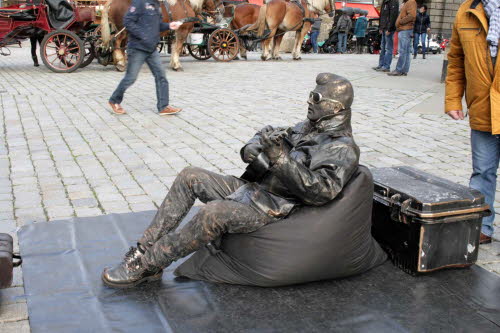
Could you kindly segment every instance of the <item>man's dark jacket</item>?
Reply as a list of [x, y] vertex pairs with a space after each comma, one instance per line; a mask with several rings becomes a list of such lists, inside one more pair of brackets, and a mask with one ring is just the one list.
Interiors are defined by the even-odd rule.
[[414, 26], [414, 33], [422, 34], [423, 33], [427, 33], [427, 29], [430, 28], [431, 24], [429, 15], [426, 14], [428, 13], [423, 13], [423, 14], [419, 12], [416, 17], [416, 20]]
[[[296, 205], [321, 206], [333, 200], [342, 190], [358, 167], [360, 151], [353, 138], [350, 123], [350, 110], [343, 110], [334, 118], [330, 116], [313, 123], [308, 120], [295, 125], [286, 139], [291, 147], [278, 160], [262, 178], [256, 182], [249, 182], [226, 198], [249, 205], [274, 217], [278, 218], [287, 216]], [[247, 144], [259, 143], [262, 134], [260, 130]], [[246, 146], [241, 150], [242, 155]]]
[[169, 24], [162, 22], [162, 15], [160, 5], [157, 0], [132, 0], [132, 3], [124, 18], [124, 25], [129, 35], [127, 47], [149, 52], [154, 52], [160, 40], [160, 32], [162, 31], [169, 30]]
[[386, 31], [392, 32], [396, 31], [396, 21], [399, 15], [399, 0], [384, 0], [381, 7], [379, 29]]

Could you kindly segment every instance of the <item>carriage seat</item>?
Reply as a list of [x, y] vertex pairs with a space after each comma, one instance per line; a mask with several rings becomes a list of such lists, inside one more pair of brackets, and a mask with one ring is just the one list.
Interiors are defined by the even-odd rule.
[[7, 17], [17, 21], [35, 21], [37, 17], [33, 8], [22, 8], [18, 7], [16, 8], [0, 8], [0, 17]]
[[69, 25], [74, 20], [75, 16], [74, 10], [70, 3], [65, 0], [46, 0], [49, 22], [51, 26], [55, 29], [63, 29]]

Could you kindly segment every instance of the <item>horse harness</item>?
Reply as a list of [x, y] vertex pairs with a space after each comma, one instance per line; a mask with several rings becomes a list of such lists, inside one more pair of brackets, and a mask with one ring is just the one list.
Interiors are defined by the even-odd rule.
[[[197, 22], [201, 21], [198, 18], [194, 17], [189, 17], [185, 2], [185, 0], [178, 0], [182, 5], [186, 19], [183, 19], [179, 20], [185, 23], [193, 22]], [[170, 3], [166, 0], [159, 0], [159, 2], [164, 4], [169, 20], [169, 22], [173, 22], [173, 16]], [[207, 16], [209, 16], [215, 18], [215, 14], [219, 11], [216, 10], [214, 11], [206, 11]]]

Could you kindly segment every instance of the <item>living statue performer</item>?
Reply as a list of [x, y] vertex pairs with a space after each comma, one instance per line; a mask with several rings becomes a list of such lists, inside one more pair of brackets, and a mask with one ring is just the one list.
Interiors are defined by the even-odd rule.
[[[291, 128], [275, 128], [267, 126], [255, 135], [241, 150], [242, 160], [250, 165], [242, 179], [232, 176], [220, 175], [200, 168], [188, 167], [179, 174], [153, 220], [135, 247], [131, 247], [121, 264], [103, 270], [102, 279], [106, 285], [119, 288], [133, 287], [143, 282], [161, 279], [163, 268], [219, 238], [225, 233], [249, 233], [285, 217], [298, 205], [320, 206], [329, 202], [339, 194], [358, 167], [360, 151], [353, 139], [351, 125], [351, 107], [354, 95], [351, 83], [343, 77], [329, 73], [321, 73], [316, 78], [317, 87], [309, 95], [307, 119]], [[181, 230], [176, 229], [194, 203], [197, 198], [206, 204]], [[253, 166], [264, 161], [268, 163], [267, 171], [259, 174]]]

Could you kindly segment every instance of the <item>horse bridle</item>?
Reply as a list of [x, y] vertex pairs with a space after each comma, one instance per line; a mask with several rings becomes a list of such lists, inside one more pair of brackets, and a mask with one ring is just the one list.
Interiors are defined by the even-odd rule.
[[[218, 14], [222, 17], [224, 13], [225, 7], [223, 1], [220, 1], [220, 4], [215, 7], [216, 9], [211, 11], [209, 10], [203, 10], [202, 13], [206, 13], [206, 14], [214, 19], [216, 19]], [[216, 4], [217, 0], [212, 0], [214, 1], [214, 5]]]

